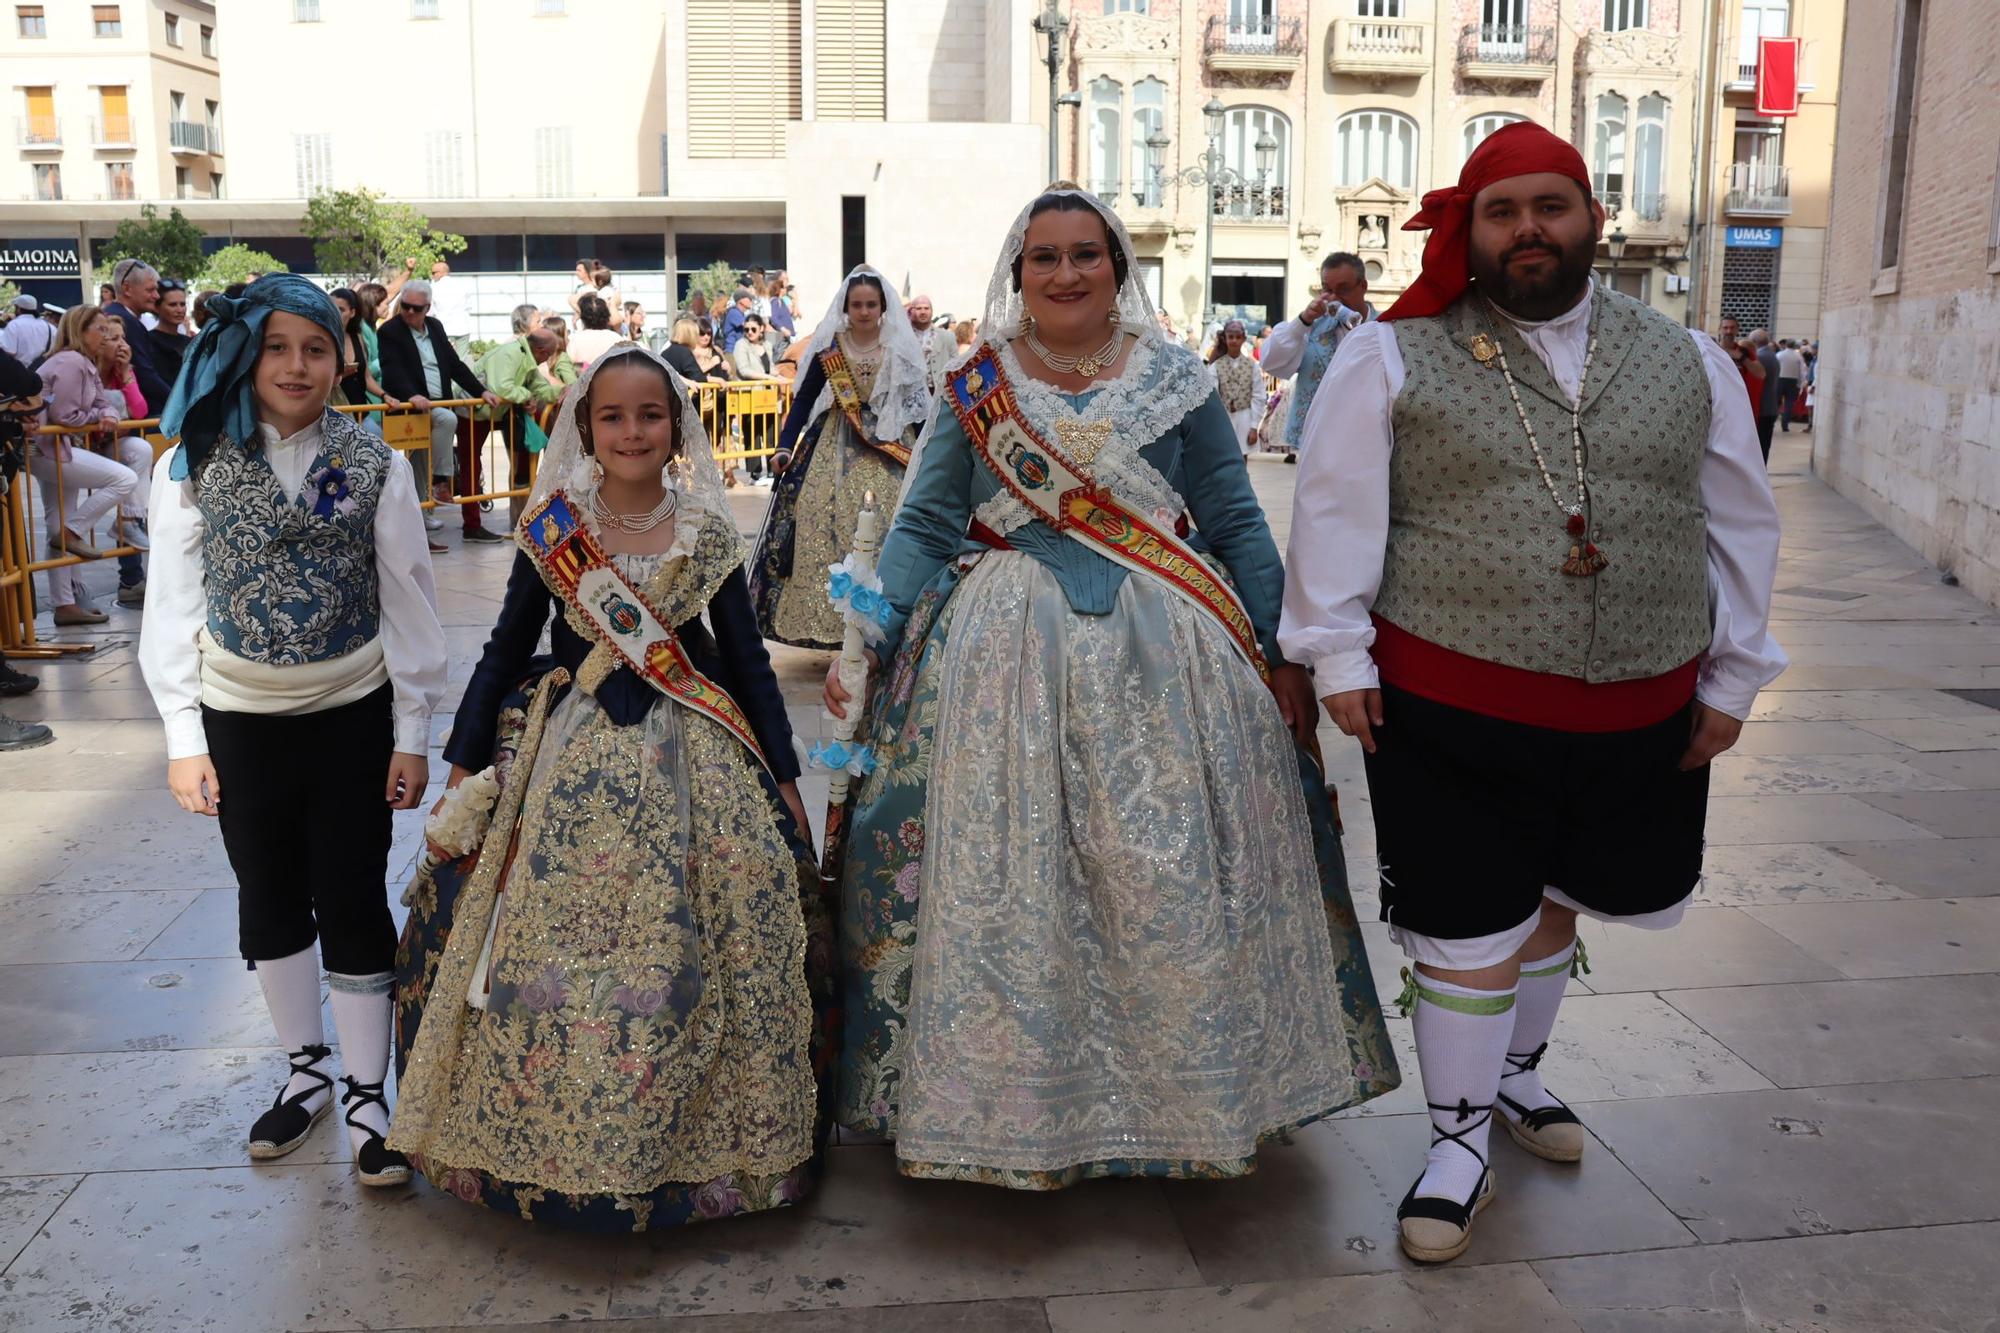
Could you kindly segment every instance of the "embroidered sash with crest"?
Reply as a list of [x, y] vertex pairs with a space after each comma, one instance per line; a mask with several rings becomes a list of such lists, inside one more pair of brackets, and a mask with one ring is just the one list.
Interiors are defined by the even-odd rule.
[[665, 624], [643, 594], [626, 579], [560, 489], [519, 523], [520, 542], [551, 588], [586, 619], [620, 660], [670, 699], [717, 722], [742, 743], [767, 771], [770, 767], [741, 708], [727, 692], [695, 667], [672, 627]]
[[907, 467], [911, 457], [911, 450], [898, 440], [876, 440], [864, 425], [861, 413], [863, 401], [844, 354], [837, 343], [821, 353], [820, 362], [836, 407], [847, 418], [858, 440], [881, 452], [901, 466]]
[[1040, 436], [1021, 409], [991, 343], [983, 343], [975, 355], [947, 377], [949, 402], [976, 453], [1006, 489], [1051, 527], [1124, 567], [1159, 579], [1176, 593], [1213, 617], [1225, 630], [1240, 653], [1267, 680], [1270, 674], [1250, 617], [1233, 588], [1167, 524], [1137, 512], [1099, 484], [1089, 469]]

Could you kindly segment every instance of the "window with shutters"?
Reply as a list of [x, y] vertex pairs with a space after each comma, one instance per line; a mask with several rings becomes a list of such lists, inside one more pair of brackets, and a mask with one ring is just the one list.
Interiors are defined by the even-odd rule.
[[1624, 207], [1627, 184], [1627, 127], [1628, 103], [1624, 97], [1615, 93], [1604, 93], [1597, 98], [1592, 133], [1593, 157], [1593, 191], [1608, 212], [1617, 213]]
[[106, 188], [104, 198], [112, 200], [131, 200], [136, 198], [134, 164], [129, 161], [105, 162]]
[[418, 20], [434, 20], [440, 17], [438, 0], [412, 0], [411, 17]]
[[180, 29], [180, 18], [176, 15], [169, 13], [164, 17], [165, 29], [165, 39], [168, 44], [178, 47], [182, 45]]
[[814, 73], [815, 102], [814, 113], [817, 120], [876, 121], [886, 120], [885, 0], [818, 0], [815, 10]]
[[295, 177], [299, 198], [308, 198], [322, 190], [331, 189], [333, 184], [332, 146], [330, 134], [298, 134], [294, 133]]
[[98, 37], [116, 37], [122, 35], [122, 21], [119, 5], [96, 5], [92, 7], [94, 35]]
[[1161, 187], [1147, 140], [1156, 132], [1164, 132], [1167, 100], [1167, 85], [1158, 78], [1149, 76], [1134, 84], [1131, 92], [1130, 157], [1129, 185], [1135, 203], [1143, 207], [1155, 208], [1161, 206]]
[[23, 38], [45, 39], [47, 35], [44, 6], [39, 5], [16, 7], [18, 35]]
[[538, 197], [568, 197], [574, 193], [572, 182], [572, 130], [567, 127], [538, 127], [534, 132], [535, 190]]
[[1604, 27], [1606, 31], [1618, 31], [1645, 28], [1648, 24], [1648, 0], [1604, 0]]
[[1356, 187], [1378, 177], [1394, 188], [1412, 192], [1416, 189], [1419, 129], [1415, 121], [1399, 113], [1385, 110], [1365, 110], [1344, 115], [1337, 123], [1338, 184], [1344, 187]]
[[425, 181], [427, 198], [457, 198], [465, 195], [462, 161], [464, 133], [452, 130], [434, 130], [426, 133]]
[[1654, 93], [1639, 98], [1633, 141], [1633, 177], [1631, 187], [1630, 207], [1642, 220], [1657, 221], [1664, 217], [1666, 144], [1669, 121], [1669, 102], [1664, 96]]
[[1522, 117], [1507, 113], [1490, 113], [1473, 118], [1467, 123], [1463, 132], [1464, 156], [1468, 158], [1484, 139], [1506, 124], [1521, 121]]
[[200, 51], [203, 56], [211, 58], [215, 57], [214, 40], [214, 28], [204, 25], [200, 29]]
[[785, 122], [802, 118], [801, 0], [686, 0], [687, 128], [686, 149], [689, 158], [776, 158], [784, 155]]
[[293, 0], [294, 21], [302, 23], [315, 23], [321, 21], [320, 0]]
[[1091, 83], [1089, 134], [1089, 189], [1103, 198], [1115, 198], [1120, 186], [1119, 167], [1123, 90], [1119, 82], [1102, 75]]

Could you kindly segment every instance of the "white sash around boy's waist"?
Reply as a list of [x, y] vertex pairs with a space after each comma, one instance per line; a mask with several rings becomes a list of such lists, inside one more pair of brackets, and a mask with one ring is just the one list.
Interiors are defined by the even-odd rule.
[[379, 634], [351, 653], [322, 661], [285, 665], [253, 661], [232, 653], [216, 641], [205, 624], [197, 631], [202, 703], [218, 711], [273, 715], [294, 715], [322, 711], [359, 700], [390, 681]]

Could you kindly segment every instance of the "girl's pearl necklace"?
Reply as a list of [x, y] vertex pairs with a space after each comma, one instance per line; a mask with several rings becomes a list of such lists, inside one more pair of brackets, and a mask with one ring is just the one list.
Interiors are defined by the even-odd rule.
[[645, 514], [635, 515], [615, 513], [606, 508], [600, 490], [593, 490], [589, 496], [588, 507], [600, 530], [613, 529], [633, 534], [643, 534], [653, 530], [676, 514], [680, 498], [677, 488], [668, 485], [660, 502]]
[[1588, 526], [1584, 511], [1588, 501], [1580, 420], [1583, 395], [1598, 343], [1594, 311], [1586, 354], [1579, 377], [1577, 392], [1570, 402], [1570, 433], [1576, 492], [1574, 503], [1564, 502], [1543, 455], [1536, 432], [1522, 402], [1503, 347], [1495, 337], [1497, 361], [1516, 414], [1526, 434], [1535, 461], [1547, 491], [1564, 514], [1566, 532], [1574, 540], [1560, 568], [1564, 574], [1579, 577], [1592, 576], [1609, 566], [1609, 562], [1595, 544], [1585, 540]]

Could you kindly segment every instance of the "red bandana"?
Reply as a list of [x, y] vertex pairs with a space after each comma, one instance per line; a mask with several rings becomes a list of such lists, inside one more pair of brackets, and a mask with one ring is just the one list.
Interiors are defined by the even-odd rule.
[[1380, 319], [1434, 316], [1448, 307], [1469, 285], [1468, 256], [1472, 201], [1481, 190], [1503, 179], [1534, 173], [1555, 171], [1592, 188], [1586, 163], [1573, 145], [1531, 121], [1507, 124], [1487, 137], [1465, 162], [1457, 186], [1426, 192], [1420, 210], [1403, 226], [1403, 230], [1431, 230], [1425, 245], [1421, 275]]

